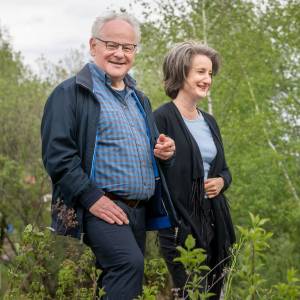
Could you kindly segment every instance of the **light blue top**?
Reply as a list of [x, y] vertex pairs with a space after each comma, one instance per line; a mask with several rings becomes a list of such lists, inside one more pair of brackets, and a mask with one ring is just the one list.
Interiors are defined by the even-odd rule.
[[205, 179], [207, 179], [211, 164], [215, 157], [216, 157], [217, 151], [212, 135], [211, 131], [208, 125], [204, 119], [201, 113], [199, 113], [199, 117], [193, 120], [189, 120], [183, 117], [184, 121], [188, 128], [190, 132], [196, 141], [197, 143], [202, 157], [204, 170]]

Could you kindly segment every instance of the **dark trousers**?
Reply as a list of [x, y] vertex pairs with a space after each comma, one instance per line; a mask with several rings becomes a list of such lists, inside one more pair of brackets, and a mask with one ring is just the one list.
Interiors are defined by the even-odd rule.
[[[159, 237], [160, 249], [163, 257], [166, 262], [167, 266], [173, 282], [174, 288], [179, 289], [179, 297], [187, 297], [187, 292], [185, 286], [187, 282], [188, 278], [183, 265], [178, 262], [174, 262], [174, 258], [178, 257], [179, 253], [176, 248], [178, 245], [175, 235], [175, 228], [167, 228], [159, 231]], [[216, 294], [208, 299], [214, 300], [218, 300], [220, 297], [223, 281], [222, 275], [213, 271], [208, 274], [203, 274], [204, 280], [199, 284], [203, 287], [198, 289], [203, 292], [204, 290]], [[212, 270], [216, 264], [213, 260], [213, 252], [208, 254], [211, 258], [210, 262], [208, 265]], [[213, 245], [211, 247], [213, 250]]]
[[124, 210], [128, 217], [129, 221], [129, 225], [123, 225], [109, 224], [102, 220], [94, 216], [90, 212], [86, 213], [84, 221], [86, 236], [86, 242], [91, 248], [96, 257], [97, 265], [101, 268], [102, 272], [100, 276], [100, 287], [104, 288], [106, 294], [103, 299], [116, 300], [131, 300], [139, 296], [142, 292], [142, 287], [144, 268], [144, 257], [143, 257], [145, 245], [145, 207], [132, 208], [120, 201], [115, 202]]

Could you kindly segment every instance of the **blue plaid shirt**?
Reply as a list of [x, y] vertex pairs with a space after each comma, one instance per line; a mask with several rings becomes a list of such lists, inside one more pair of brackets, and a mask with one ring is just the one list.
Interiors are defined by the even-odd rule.
[[143, 114], [143, 110], [139, 103], [134, 91], [131, 87], [135, 87], [135, 81], [127, 74], [124, 80], [126, 84], [126, 93], [124, 98], [118, 93], [112, 89], [110, 80], [108, 75], [106, 74], [94, 64], [89, 64], [93, 81], [93, 91], [99, 102], [100, 106], [100, 114], [98, 122], [95, 148], [94, 152], [92, 168], [90, 177], [98, 187], [105, 191], [110, 192], [127, 199], [148, 199], [154, 194], [155, 186], [155, 178], [153, 166], [153, 154], [147, 134], [147, 128]]

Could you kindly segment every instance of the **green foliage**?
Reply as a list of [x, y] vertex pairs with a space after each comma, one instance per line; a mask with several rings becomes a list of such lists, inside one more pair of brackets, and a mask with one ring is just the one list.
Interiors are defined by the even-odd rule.
[[[213, 113], [217, 120], [222, 132], [227, 161], [233, 176], [233, 183], [228, 192], [234, 223], [244, 226], [247, 222], [249, 211], [272, 220], [266, 224], [266, 229], [274, 232], [274, 237], [270, 243], [270, 248], [264, 259], [268, 267], [262, 270], [263, 277], [268, 278], [268, 286], [284, 279], [286, 268], [293, 267], [300, 269], [300, 255], [298, 248], [300, 241], [300, 156], [299, 121], [300, 117], [299, 86], [300, 81], [299, 58], [300, 40], [298, 32], [300, 18], [297, 0], [276, 1], [218, 1], [197, 0], [179, 1], [171, 0], [157, 2], [150, 6], [148, 1], [142, 1], [144, 19], [142, 38], [142, 50], [136, 62], [135, 75], [141, 87], [151, 99], [155, 108], [168, 100], [161, 87], [162, 79], [162, 61], [167, 50], [177, 42], [192, 39], [204, 41], [219, 51], [222, 58], [222, 67], [220, 73], [213, 80], [211, 94]], [[201, 108], [206, 109], [207, 103], [200, 103]]]
[[[41, 163], [40, 152], [40, 121], [45, 100], [50, 90], [49, 83], [40, 79], [24, 66], [19, 53], [14, 52], [6, 35], [0, 27], [0, 155], [0, 251], [1, 275], [0, 298], [2, 290], [9, 286], [7, 269], [12, 264], [17, 251], [17, 246], [20, 241], [25, 226], [30, 223], [44, 227], [49, 224], [49, 199], [48, 195], [50, 188], [48, 177], [45, 173]], [[44, 291], [44, 287], [37, 288], [36, 282], [31, 282], [32, 288], [42, 295]], [[43, 269], [36, 271], [42, 273]]]
[[[92, 252], [72, 239], [60, 238], [48, 231], [40, 231], [35, 226], [27, 225], [24, 231], [21, 243], [17, 245], [17, 255], [9, 270], [9, 286], [4, 296], [4, 300], [15, 299], [27, 300], [32, 299], [84, 299], [89, 300], [96, 299], [97, 279], [101, 272], [94, 267], [94, 258]], [[278, 282], [270, 287], [266, 286], [267, 278], [263, 277], [262, 270], [265, 266], [264, 261], [272, 234], [262, 229], [268, 220], [250, 214], [251, 222], [250, 228], [238, 226], [241, 233], [241, 242], [234, 247], [232, 263], [229, 269], [225, 289], [224, 300], [230, 300], [247, 299], [252, 300], [256, 299], [293, 300], [300, 299], [300, 279], [295, 269], [288, 270], [286, 282]], [[209, 272], [209, 268], [204, 265], [206, 257], [204, 250], [195, 248], [195, 240], [190, 234], [185, 243], [185, 247], [177, 247], [180, 255], [176, 260], [184, 265], [189, 278], [185, 288], [190, 299], [209, 299], [213, 294], [206, 291], [200, 293], [201, 282]], [[137, 299], [163, 299], [167, 280], [167, 270], [163, 259], [145, 260], [145, 285], [143, 289], [143, 294]], [[58, 256], [60, 246], [64, 249], [64, 256]], [[98, 296], [105, 295], [102, 288]]]
[[144, 286], [143, 289], [143, 294], [137, 298], [135, 299], [140, 300], [156, 300], [156, 296], [158, 293], [157, 288], [154, 286]]
[[47, 267], [51, 265], [54, 257], [49, 248], [51, 238], [49, 232], [44, 233], [39, 231], [31, 225], [27, 225], [24, 231], [22, 243], [17, 248], [18, 255], [15, 259], [13, 267], [9, 269], [10, 281], [10, 285], [7, 293], [4, 299], [47, 299], [47, 290], [51, 290], [50, 286], [47, 285], [52, 283], [47, 281], [48, 273]]
[[[204, 263], [207, 257], [204, 250], [200, 248], [195, 248], [195, 239], [189, 234], [185, 242], [185, 248], [178, 245], [177, 249], [179, 252], [180, 256], [174, 259], [175, 262], [179, 262], [183, 264], [185, 268], [186, 272], [188, 276], [187, 282], [184, 288], [185, 291], [188, 291], [188, 295], [190, 299], [195, 300], [199, 299], [203, 300], [208, 298], [214, 294], [209, 292], [202, 282], [205, 282], [205, 278], [210, 270]], [[200, 287], [205, 291], [200, 292]]]
[[209, 268], [208, 267], [203, 265], [203, 263], [206, 259], [206, 255], [204, 250], [199, 248], [195, 248], [195, 240], [192, 235], [189, 235], [185, 241], [185, 245], [186, 249], [184, 247], [178, 246], [177, 249], [180, 253], [180, 257], [176, 258], [174, 261], [180, 262], [184, 265], [188, 275], [190, 276], [194, 272], [200, 272], [203, 270], [209, 270]]
[[[65, 245], [65, 254], [61, 257], [57, 257], [58, 251], [57, 249], [58, 243], [62, 244], [62, 240], [56, 240], [56, 236], [48, 230], [43, 232], [31, 225], [27, 225], [24, 231], [22, 240], [20, 244], [17, 248], [17, 255], [13, 263], [9, 269], [9, 280], [10, 284], [6, 293], [4, 299], [82, 299], [96, 299], [97, 280], [101, 272], [95, 268], [93, 255], [88, 248], [83, 249], [71, 239]], [[104, 295], [104, 291], [100, 290], [99, 296]]]
[[265, 256], [265, 252], [269, 247], [268, 241], [272, 237], [272, 233], [267, 232], [261, 227], [269, 220], [263, 219], [250, 213], [251, 222], [251, 226], [249, 229], [237, 226], [241, 234], [242, 251], [239, 252], [238, 262], [238, 266], [235, 271], [234, 278], [236, 287], [233, 294], [234, 294], [233, 299], [252, 299], [261, 298], [264, 293], [265, 295], [265, 288], [266, 279], [261, 274], [261, 272], [265, 266], [264, 260]]
[[45, 220], [49, 220], [49, 197], [46, 195], [48, 191], [48, 180], [43, 171], [40, 165], [39, 165], [29, 173], [28, 168], [23, 164], [6, 156], [0, 155], [0, 188], [2, 201], [0, 203], [0, 211], [5, 219], [5, 222], [13, 224], [15, 231], [12, 237], [18, 239], [25, 226], [30, 222], [41, 225], [45, 223]]
[[162, 294], [164, 291], [166, 286], [168, 275], [168, 271], [165, 263], [163, 259], [161, 258], [154, 258], [150, 259], [145, 259], [144, 279], [143, 294], [136, 299], [138, 299], [142, 300], [143, 299], [147, 300], [156, 299], [157, 296]]
[[[63, 261], [58, 272], [58, 287], [56, 293], [56, 299], [84, 299], [88, 300], [97, 298], [96, 297], [97, 280], [101, 272], [100, 270], [92, 266], [94, 260], [92, 252], [89, 250], [87, 248], [78, 261], [67, 259]], [[99, 298], [105, 294], [104, 290], [102, 288], [98, 295]]]
[[232, 261], [225, 284], [225, 291], [224, 300], [236, 300], [243, 299], [248, 300], [263, 299], [267, 300], [272, 299], [280, 300], [281, 299], [298, 299], [300, 296], [300, 280], [297, 276], [295, 269], [288, 269], [287, 282], [279, 282], [272, 286], [269, 279], [264, 276], [264, 268], [268, 267], [265, 262], [265, 258], [268, 254], [269, 247], [269, 243], [273, 235], [272, 233], [266, 231], [263, 227], [268, 220], [267, 219], [263, 219], [250, 213], [251, 225], [249, 229], [238, 225], [238, 228], [241, 234], [240, 241], [233, 249]]
[[[27, 68], [23, 64], [20, 58], [20, 54], [13, 51], [8, 40], [0, 28], [0, 66], [1, 70], [0, 75], [0, 213], [7, 224], [12, 224], [15, 230], [13, 234], [10, 238], [17, 241], [25, 227], [28, 223], [43, 224], [49, 220], [49, 213], [47, 209], [49, 205], [43, 196], [49, 192], [49, 184], [48, 179], [42, 167], [40, 155], [40, 121], [44, 103], [50, 87], [46, 81], [42, 81]], [[7, 251], [6, 255], [11, 256]]]
[[145, 262], [145, 284], [154, 288], [156, 288], [157, 292], [161, 290], [165, 287], [167, 279], [168, 273], [168, 271], [165, 263], [163, 259], [161, 258], [154, 258], [152, 259], [146, 259]]
[[287, 282], [285, 283], [279, 283], [273, 286], [274, 290], [276, 291], [272, 293], [274, 294], [273, 298], [277, 300], [286, 300], [284, 299], [294, 300], [299, 299], [300, 295], [300, 277], [297, 277], [297, 273], [295, 269], [292, 268], [287, 271]]
[[[227, 161], [233, 175], [233, 184], [228, 193], [235, 224], [240, 224], [241, 243], [235, 246], [227, 280], [226, 299], [255, 299], [299, 299], [299, 277], [294, 270], [300, 270], [300, 199], [300, 148], [299, 131], [300, 108], [299, 93], [300, 73], [299, 4], [297, 0], [249, 1], [198, 0], [138, 1], [145, 21], [142, 25], [142, 45], [137, 57], [134, 75], [140, 87], [151, 98], [154, 108], [168, 100], [163, 91], [161, 66], [165, 53], [174, 43], [190, 39], [203, 40], [220, 52], [223, 63], [221, 72], [214, 80], [211, 96], [213, 111], [222, 131]], [[86, 255], [80, 247], [51, 235], [43, 229], [49, 224], [49, 180], [43, 169], [40, 157], [40, 122], [44, 103], [54, 84], [70, 75], [81, 66], [83, 49], [73, 51], [68, 58], [53, 66], [45, 59], [41, 59], [42, 76], [34, 75], [22, 62], [21, 55], [13, 50], [7, 37], [0, 27], [0, 244], [1, 292], [8, 290], [5, 297], [9, 299], [19, 299], [76, 298], [89, 299], [94, 292], [97, 272], [92, 266], [90, 253]], [[162, 290], [166, 289], [165, 268], [159, 261], [146, 262], [146, 283], [143, 300], [162, 296]], [[153, 259], [159, 255], [151, 235], [146, 255]], [[196, 263], [192, 249], [183, 251], [183, 259]], [[261, 214], [262, 218], [252, 216], [251, 226], [248, 230], [248, 211]], [[70, 282], [75, 278], [77, 286], [76, 291]], [[14, 231], [9, 233], [8, 224], [13, 224]], [[23, 229], [30, 223], [34, 225], [27, 227], [21, 240]], [[42, 257], [40, 251], [45, 251], [49, 257]], [[266, 218], [270, 219], [265, 224], [259, 223]], [[208, 106], [201, 103], [202, 109]], [[271, 230], [274, 234], [270, 239]]]

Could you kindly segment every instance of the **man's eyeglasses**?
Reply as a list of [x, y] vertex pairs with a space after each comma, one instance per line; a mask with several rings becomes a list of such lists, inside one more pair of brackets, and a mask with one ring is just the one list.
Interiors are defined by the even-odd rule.
[[135, 50], [137, 46], [136, 44], [121, 44], [116, 42], [110, 41], [106, 41], [101, 39], [97, 37], [95, 37], [95, 39], [100, 41], [104, 43], [105, 43], [106, 49], [110, 51], [116, 51], [121, 46], [123, 52], [128, 53], [133, 53]]

